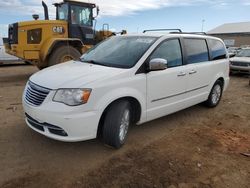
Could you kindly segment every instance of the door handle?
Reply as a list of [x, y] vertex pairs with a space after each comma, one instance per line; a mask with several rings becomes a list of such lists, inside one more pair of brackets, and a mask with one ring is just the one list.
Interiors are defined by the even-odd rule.
[[184, 72], [180, 72], [177, 76], [179, 77], [184, 76], [186, 76], [186, 73]]
[[188, 73], [191, 74], [189, 75], [194, 74], [198, 72], [195, 70], [192, 70]]

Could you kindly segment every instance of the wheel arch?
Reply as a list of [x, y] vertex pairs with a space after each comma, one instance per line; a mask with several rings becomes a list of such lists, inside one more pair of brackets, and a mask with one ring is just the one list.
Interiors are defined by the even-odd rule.
[[211, 90], [213, 86], [216, 82], [216, 81], [220, 80], [221, 81], [223, 85], [222, 86], [222, 87], [224, 91], [225, 81], [225, 80], [223, 76], [219, 75], [220, 76], [217, 76], [215, 80], [214, 80], [210, 90]]
[[142, 113], [142, 108], [141, 104], [137, 98], [130, 96], [125, 96], [118, 98], [109, 103], [104, 109], [101, 114], [100, 120], [99, 120], [97, 132], [97, 136], [100, 136], [102, 132], [103, 124], [107, 111], [109, 110], [112, 105], [116, 105], [115, 104], [120, 102], [121, 101], [127, 101], [131, 104], [132, 116], [132, 123], [136, 123], [140, 121]]
[[225, 75], [221, 72], [217, 74], [216, 75], [212, 81], [210, 88], [210, 91], [217, 80], [218, 80], [222, 81], [223, 85], [223, 90], [225, 86], [225, 82], [226, 80]]
[[225, 79], [222, 77], [220, 77], [216, 80], [220, 80], [222, 82], [223, 86], [223, 89], [225, 84]]

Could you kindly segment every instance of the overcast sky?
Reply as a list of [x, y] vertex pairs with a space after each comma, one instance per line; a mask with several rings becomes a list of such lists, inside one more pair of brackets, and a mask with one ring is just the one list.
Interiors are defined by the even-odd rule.
[[[184, 31], [201, 31], [202, 25], [202, 20], [204, 20], [204, 31], [210, 30], [219, 25], [225, 23], [250, 21], [250, 0], [169, 0], [88, 0], [84, 1], [95, 3], [101, 8], [100, 15], [97, 20], [98, 20], [97, 28], [101, 28], [102, 24], [109, 23], [111, 28], [117, 31], [124, 29], [126, 29], [130, 32], [140, 32], [145, 29], [162, 28], [180, 28]], [[43, 10], [40, 0], [0, 0], [0, 36], [6, 35], [7, 28], [7, 24], [19, 21], [32, 20], [32, 14], [39, 14], [41, 19], [43, 19]], [[55, 18], [55, 9], [51, 3], [60, 2], [60, 0], [44, 0], [49, 6], [50, 17]]]

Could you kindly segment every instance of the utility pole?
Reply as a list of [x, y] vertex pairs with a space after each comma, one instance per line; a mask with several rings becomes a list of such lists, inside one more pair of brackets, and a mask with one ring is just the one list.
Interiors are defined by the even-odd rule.
[[204, 27], [205, 19], [202, 19], [202, 25], [201, 32], [205, 31], [204, 30]]

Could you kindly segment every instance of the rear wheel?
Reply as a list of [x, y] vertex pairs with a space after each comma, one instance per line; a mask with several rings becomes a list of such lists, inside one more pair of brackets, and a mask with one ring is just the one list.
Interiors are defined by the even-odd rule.
[[52, 66], [61, 63], [66, 62], [72, 60], [77, 60], [79, 59], [81, 55], [79, 51], [73, 47], [71, 46], [61, 46], [54, 50], [50, 56], [48, 62], [48, 66]]
[[131, 110], [130, 103], [127, 101], [120, 101], [116, 103], [115, 103], [111, 106], [107, 112], [104, 120], [102, 138], [103, 136], [104, 143], [113, 147], [118, 148], [119, 148], [124, 144], [127, 137], [128, 130], [131, 122]]
[[214, 85], [211, 91], [207, 101], [205, 102], [206, 106], [211, 107], [211, 108], [216, 107], [219, 103], [220, 102], [223, 90], [223, 85], [222, 81], [218, 80], [217, 80]]

